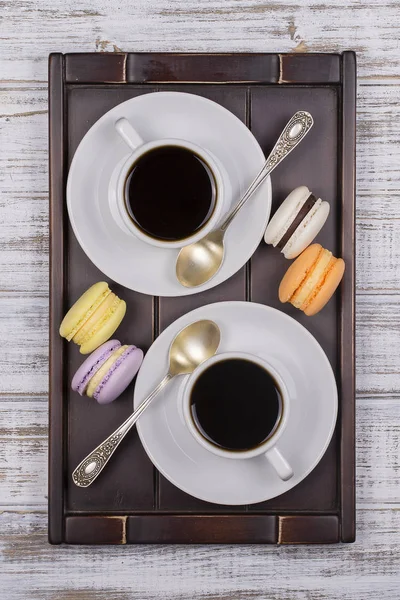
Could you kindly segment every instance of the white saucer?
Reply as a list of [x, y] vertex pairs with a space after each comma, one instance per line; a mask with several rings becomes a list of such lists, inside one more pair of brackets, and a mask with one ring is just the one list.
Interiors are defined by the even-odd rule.
[[265, 159], [259, 144], [246, 126], [229, 111], [214, 102], [196, 95], [176, 92], [156, 92], [137, 97], [120, 104], [105, 114], [95, 123], [82, 140], [74, 156], [69, 173], [67, 187], [67, 203], [70, 221], [79, 243], [91, 261], [111, 279], [128, 288], [147, 294], [165, 296], [182, 296], [197, 293], [216, 286], [230, 277], [242, 267], [253, 254], [262, 238], [269, 218], [271, 203], [271, 183], [268, 177], [261, 188], [240, 212], [226, 234], [226, 257], [220, 272], [205, 285], [190, 289], [179, 285], [175, 275], [175, 262], [179, 250], [157, 248], [139, 240], [118, 224], [113, 216], [113, 199], [109, 192], [109, 181], [115, 174], [117, 166], [129, 156], [129, 150], [114, 128], [115, 121], [123, 116], [129, 119], [145, 142], [170, 137], [189, 140], [203, 147], [219, 159], [231, 182], [227, 206], [234, 205], [259, 171]]
[[279, 442], [278, 446], [293, 468], [294, 476], [287, 482], [281, 481], [263, 456], [245, 460], [237, 460], [216, 456], [201, 446], [187, 429], [183, 421], [182, 406], [183, 389], [188, 376], [173, 379], [136, 424], [144, 448], [154, 464], [163, 475], [180, 489], [207, 502], [230, 505], [252, 504], [270, 499], [291, 489], [306, 477], [322, 458], [332, 437], [337, 417], [337, 389], [334, 375], [327, 357], [314, 337], [299, 323], [280, 311], [260, 304], [241, 302], [222, 302], [204, 306], [185, 315], [169, 326], [156, 340], [147, 353], [137, 379], [134, 398], [135, 409], [166, 373], [169, 346], [177, 332], [189, 323], [201, 319], [213, 319], [221, 329], [221, 341], [219, 352], [240, 351], [256, 354], [268, 360], [284, 378], [291, 400], [291, 412], [289, 422]]

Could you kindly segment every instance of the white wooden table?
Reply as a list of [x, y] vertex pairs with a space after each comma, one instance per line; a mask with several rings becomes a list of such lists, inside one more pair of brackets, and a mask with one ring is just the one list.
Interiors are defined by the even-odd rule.
[[[42, 600], [213, 599], [279, 600], [370, 599], [396, 600], [400, 599], [400, 469], [399, 465], [400, 401], [399, 357], [400, 353], [400, 101], [400, 0], [333, 0], [328, 7], [319, 0], [102, 0], [87, 2], [76, 0], [6, 0], [0, 3], [0, 335], [2, 349], [0, 363], [0, 598]], [[50, 51], [123, 51], [338, 51], [352, 48], [358, 53], [357, 302], [357, 485], [358, 517], [357, 540], [353, 545], [301, 547], [226, 546], [170, 547], [53, 547], [47, 544], [47, 489], [48, 263], [47, 84], [47, 56]]]

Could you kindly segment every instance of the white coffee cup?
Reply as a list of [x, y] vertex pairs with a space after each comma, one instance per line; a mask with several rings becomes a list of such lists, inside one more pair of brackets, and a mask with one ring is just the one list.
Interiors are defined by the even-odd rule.
[[[170, 138], [166, 138], [145, 143], [129, 121], [125, 118], [121, 118], [115, 122], [115, 129], [132, 151], [130, 155], [122, 166], [115, 181], [115, 186], [114, 194], [119, 215], [127, 229], [141, 240], [154, 246], [165, 248], [179, 248], [198, 241], [215, 228], [224, 213], [226, 201], [226, 193], [224, 179], [221, 172], [223, 169], [218, 160], [210, 153], [196, 144], [185, 140]], [[146, 153], [154, 149], [167, 146], [176, 146], [184, 148], [197, 155], [210, 171], [215, 203], [213, 212], [207, 221], [192, 235], [181, 240], [168, 241], [155, 238], [147, 234], [137, 226], [126, 210], [125, 189], [126, 180], [134, 164]]]
[[[226, 352], [214, 356], [200, 365], [190, 376], [187, 380], [183, 394], [183, 414], [185, 423], [192, 435], [203, 447], [216, 455], [226, 458], [235, 459], [250, 459], [262, 454], [274, 469], [279, 477], [285, 481], [293, 477], [293, 471], [290, 465], [278, 448], [278, 443], [287, 425], [290, 411], [290, 403], [288, 391], [283, 379], [277, 371], [269, 362], [253, 354], [238, 352]], [[222, 448], [208, 440], [201, 432], [194, 421], [191, 408], [191, 394], [194, 386], [200, 375], [212, 365], [228, 359], [243, 359], [254, 363], [267, 371], [276, 382], [281, 393], [281, 405], [276, 424], [267, 439], [255, 448], [249, 450], [237, 451]]]

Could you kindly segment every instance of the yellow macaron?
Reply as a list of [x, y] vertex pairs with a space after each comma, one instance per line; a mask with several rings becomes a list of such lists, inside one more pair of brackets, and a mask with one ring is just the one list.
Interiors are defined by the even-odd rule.
[[319, 244], [313, 244], [303, 251], [298, 258], [294, 261], [285, 274], [279, 287], [279, 298], [282, 303], [289, 302], [309, 316], [314, 315], [320, 311], [331, 298], [343, 277], [345, 266], [343, 259], [334, 257], [331, 252], [325, 249]]
[[65, 316], [61, 324], [59, 331], [60, 335], [69, 341], [73, 341], [80, 346], [80, 352], [87, 355], [110, 338], [121, 323], [126, 311], [126, 303], [115, 295], [110, 289], [106, 282], [98, 282], [92, 286], [78, 299]]

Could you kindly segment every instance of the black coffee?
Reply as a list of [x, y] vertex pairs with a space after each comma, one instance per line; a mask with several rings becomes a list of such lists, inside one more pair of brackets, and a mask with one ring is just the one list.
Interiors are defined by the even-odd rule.
[[268, 439], [275, 429], [280, 420], [282, 401], [280, 390], [275, 380], [266, 370], [254, 363], [243, 359], [228, 359], [212, 365], [199, 376], [193, 387], [190, 400], [193, 419], [203, 436], [209, 441], [221, 448], [237, 451], [253, 449]]
[[125, 187], [125, 200], [128, 213], [137, 226], [149, 236], [165, 241], [176, 241], [184, 239], [194, 234], [206, 223], [213, 213], [216, 197], [214, 177], [206, 164], [194, 153], [177, 145], [153, 149], [143, 155], [134, 165], [126, 180]]

